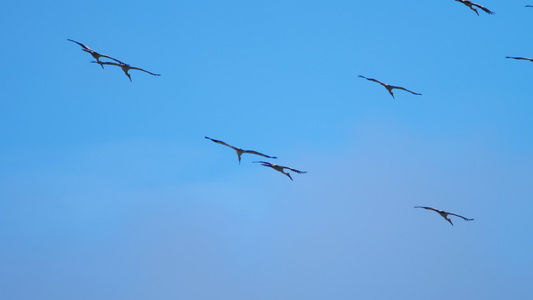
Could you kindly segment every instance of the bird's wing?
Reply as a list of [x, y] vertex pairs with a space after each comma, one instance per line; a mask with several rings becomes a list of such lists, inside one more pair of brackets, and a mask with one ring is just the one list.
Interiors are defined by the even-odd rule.
[[230, 145], [222, 141], [210, 138], [206, 136], [205, 137], [205, 138], [210, 140], [214, 142], [219, 144], [224, 145], [233, 149], [236, 149], [236, 147]]
[[305, 171], [301, 171], [288, 167], [284, 167], [282, 168], [288, 169], [296, 173], [301, 174], [308, 173]]
[[255, 161], [252, 163], [260, 163], [265, 166], [267, 166], [273, 168], [275, 167], [273, 166], [278, 166], [269, 162], [263, 161]]
[[533, 61], [533, 60], [532, 58], [522, 57], [514, 57], [506, 56], [506, 58], [510, 58], [520, 60], [524, 60]]
[[386, 86], [386, 84], [378, 80], [372, 78], [368, 78], [364, 76], [361, 75], [357, 76], [365, 79], [366, 79], [370, 81], [376, 82], [384, 86]]
[[396, 86], [392, 86], [393, 89], [398, 89], [406, 91], [416, 95], [422, 95], [422, 94], [414, 92], [402, 87]]
[[471, 221], [475, 219], [470, 219], [454, 213], [447, 213], [450, 215], [456, 216], [461, 218], [467, 221]]
[[111, 59], [121, 64], [124, 64], [125, 66], [125, 63], [119, 60], [107, 55], [101, 54], [99, 55], [102, 57], [103, 57]]
[[69, 39], [67, 39], [67, 40], [75, 43], [81, 46], [81, 47], [90, 51], [94, 51], [92, 49], [85, 45], [79, 42]]
[[269, 158], [273, 159], [277, 159], [277, 157], [273, 156], [269, 156], [253, 150], [243, 150], [243, 153], [246, 153], [253, 154]]
[[421, 208], [436, 211], [434, 212], [439, 212], [439, 210], [431, 207], [419, 206], [415, 206], [415, 208]]
[[[73, 40], [69, 39], [66, 40], [76, 43], [85, 49], [91, 52], [97, 52], [93, 50], [89, 47], [83, 44]], [[102, 57], [103, 57], [111, 59], [118, 62], [122, 64], [126, 64], [125, 63], [121, 61], [110, 56], [99, 53], [98, 54]]]
[[143, 71], [149, 74], [156, 76], [161, 76], [161, 74], [156, 74], [148, 71], [141, 68], [129, 66], [131, 67], [128, 68], [133, 69]]
[[533, 5], [525, 5], [525, 7], [533, 7]]
[[481, 9], [487, 13], [492, 15], [493, 14], [495, 13], [491, 11], [485, 7], [476, 3], [471, 3], [475, 6]]
[[121, 67], [123, 65], [121, 64], [120, 64], [112, 62], [105, 62], [99, 61], [101, 62], [95, 61], [91, 61], [91, 63], [97, 63], [103, 65], [112, 65]]

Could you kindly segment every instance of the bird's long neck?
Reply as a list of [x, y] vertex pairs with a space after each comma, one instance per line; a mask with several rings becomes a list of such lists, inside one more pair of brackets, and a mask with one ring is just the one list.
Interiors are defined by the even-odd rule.
[[291, 180], [292, 181], [293, 180], [290, 174], [286, 172], [285, 173], [282, 169], [281, 171], [282, 173], [288, 176]]
[[237, 155], [238, 155], [239, 165], [241, 162], [241, 156], [243, 153], [243, 151], [241, 151], [238, 149], [236, 149]]

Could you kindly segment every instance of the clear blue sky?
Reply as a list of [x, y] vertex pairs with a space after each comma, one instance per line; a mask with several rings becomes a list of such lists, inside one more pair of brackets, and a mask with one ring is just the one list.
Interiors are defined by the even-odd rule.
[[[0, 15], [3, 60], [0, 85], [0, 299], [270, 299], [528, 299], [533, 281], [533, 88], [533, 63], [504, 58], [508, 56], [533, 56], [533, 9], [523, 7], [533, 1], [478, 0], [497, 14], [475, 13], [454, 0], [360, 1], [58, 1], [29, 1], [4, 2]], [[275, 171], [251, 162], [260, 158], [244, 154], [241, 166], [232, 150], [210, 142], [204, 136], [280, 157], [275, 162], [309, 172], [290, 179]], [[118, 67], [91, 64], [92, 57], [66, 38], [77, 40], [100, 52], [163, 76], [157, 77], [131, 70], [132, 83]], [[417, 205], [433, 206], [476, 219], [471, 223], [455, 218], [453, 227], [434, 212], [412, 208]], [[420, 92], [422, 97], [396, 90], [394, 100], [382, 86], [359, 78], [359, 74]]]

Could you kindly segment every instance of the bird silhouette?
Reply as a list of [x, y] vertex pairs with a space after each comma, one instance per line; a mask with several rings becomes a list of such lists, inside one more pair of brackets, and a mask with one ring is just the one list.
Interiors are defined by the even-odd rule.
[[398, 89], [406, 91], [415, 95], [422, 95], [422, 94], [414, 92], [402, 87], [398, 86], [393, 86], [380, 81], [372, 78], [368, 78], [364, 76], [361, 75], [357, 76], [380, 84], [386, 88], [387, 90], [391, 95], [394, 99], [394, 95], [392, 91], [394, 89]]
[[448, 215], [451, 215], [459, 217], [467, 221], [471, 221], [475, 219], [470, 219], [454, 213], [448, 212], [430, 207], [420, 206], [415, 206], [415, 208], [421, 208], [434, 211], [438, 213], [445, 219], [453, 226], [453, 225], [452, 221], [448, 218]]
[[222, 141], [210, 138], [206, 136], [204, 137], [214, 142], [231, 148], [235, 150], [238, 156], [239, 163], [240, 165], [241, 159], [241, 155], [245, 153], [259, 155], [267, 158], [276, 159], [278, 158], [274, 156], [269, 156], [259, 152], [252, 150], [244, 150], [240, 148], [230, 145]]
[[93, 58], [100, 64], [102, 68], [104, 68], [103, 64], [100, 60], [102, 57], [111, 59], [120, 63], [124, 63], [121, 61], [110, 56], [99, 53], [93, 50], [89, 47], [86, 45], [76, 41], [70, 39], [66, 39], [81, 46], [82, 48], [81, 50], [86, 52], [92, 55]]
[[293, 179], [289, 173], [284, 171], [284, 169], [287, 169], [296, 173], [301, 174], [308, 173], [305, 171], [301, 171], [288, 167], [275, 164], [269, 162], [261, 161], [255, 161], [252, 163], [261, 163], [262, 167], [263, 166], [269, 167], [284, 174], [290, 178], [292, 182]]
[[485, 7], [476, 3], [474, 3], [468, 0], [454, 0], [461, 3], [462, 3], [467, 6], [472, 10], [479, 16], [479, 14], [475, 7], [477, 7], [489, 14], [493, 14], [495, 13], [491, 11]]
[[130, 79], [130, 83], [132, 81], [131, 77], [129, 73], [129, 70], [139, 70], [145, 72], [154, 76], [161, 76], [160, 74], [156, 74], [140, 68], [131, 66], [127, 64], [123, 63], [106, 62], [96, 61], [92, 61], [92, 63], [97, 63], [101, 65], [112, 65], [116, 66], [121, 67], [121, 68], [129, 79]]

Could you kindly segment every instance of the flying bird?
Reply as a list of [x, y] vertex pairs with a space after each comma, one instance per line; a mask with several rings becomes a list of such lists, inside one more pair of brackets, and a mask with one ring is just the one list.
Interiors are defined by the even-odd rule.
[[525, 7], [533, 7], [533, 5], [525, 5]]
[[240, 165], [241, 159], [241, 155], [244, 153], [253, 154], [273, 159], [277, 159], [277, 157], [273, 156], [269, 156], [253, 150], [244, 150], [240, 148], [232, 146], [222, 141], [210, 138], [206, 136], [204, 137], [214, 142], [231, 148], [235, 150], [238, 156], [239, 163]]
[[156, 74], [140, 68], [131, 66], [127, 64], [120, 62], [122, 63], [106, 62], [96, 61], [92, 61], [92, 63], [97, 63], [103, 66], [104, 65], [112, 65], [116, 66], [121, 67], [124, 72], [126, 75], [130, 80], [130, 83], [132, 80], [130, 74], [128, 73], [131, 69], [135, 70], [139, 70], [145, 72], [154, 76], [161, 76], [161, 74]]
[[394, 89], [398, 89], [406, 91], [411, 93], [415, 95], [423, 95], [406, 89], [402, 87], [397, 86], [393, 86], [382, 82], [378, 80], [372, 78], [368, 78], [364, 76], [360, 75], [358, 76], [365, 79], [366, 79], [370, 81], [376, 82], [380, 84], [386, 88], [393, 98], [394, 98], [394, 95], [392, 91]]
[[533, 59], [532, 58], [522, 57], [514, 57], [506, 56], [506, 58], [508, 58], [520, 60], [527, 60], [533, 62]]
[[471, 221], [475, 219], [470, 219], [457, 214], [448, 212], [430, 207], [419, 206], [415, 206], [415, 208], [423, 208], [425, 209], [434, 211], [438, 213], [449, 222], [453, 227], [453, 225], [452, 221], [448, 218], [448, 215], [451, 215], [459, 217], [467, 221]]
[[[467, 6], [471, 9], [479, 16], [479, 14], [478, 12], [475, 7], [478, 7], [484, 11], [489, 14], [493, 14], [495, 13], [491, 11], [483, 6], [476, 3], [474, 3], [468, 0], [455, 0]], [[472, 6], [476, 6], [474, 7]]]
[[92, 55], [93, 58], [100, 64], [103, 69], [104, 67], [100, 60], [101, 57], [107, 58], [111, 59], [120, 63], [124, 63], [114, 58], [113, 57], [96, 52], [86, 45], [70, 39], [66, 39], [81, 46], [82, 48], [81, 50], [86, 52]]
[[288, 167], [282, 166], [268, 162], [262, 161], [255, 161], [252, 163], [261, 163], [262, 166], [270, 167], [277, 171], [278, 171], [286, 175], [287, 176], [291, 179], [291, 182], [293, 180], [291, 176], [288, 172], [284, 172], [284, 169], [287, 169], [296, 173], [301, 174], [308, 173], [305, 171], [301, 171]]

